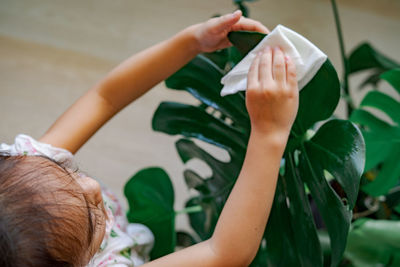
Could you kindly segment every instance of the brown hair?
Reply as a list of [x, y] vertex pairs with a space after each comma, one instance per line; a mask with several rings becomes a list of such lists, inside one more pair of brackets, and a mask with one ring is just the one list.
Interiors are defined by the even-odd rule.
[[[8, 156], [0, 155], [0, 266], [6, 267], [17, 266], [81, 266], [86, 263], [84, 259], [87, 255], [89, 246], [92, 240], [93, 229], [88, 202], [80, 187], [74, 180], [70, 173], [51, 160], [43, 157], [31, 156]], [[87, 205], [81, 203], [83, 198]]]

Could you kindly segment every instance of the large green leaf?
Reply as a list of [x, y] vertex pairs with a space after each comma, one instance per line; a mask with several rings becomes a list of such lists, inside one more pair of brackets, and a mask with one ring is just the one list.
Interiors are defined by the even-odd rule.
[[203, 54], [206, 58], [210, 59], [213, 63], [217, 65], [220, 69], [224, 71], [229, 70], [240, 61], [242, 57], [238, 49], [237, 48], [232, 46], [226, 49], [221, 50], [210, 53], [205, 53]]
[[211, 237], [218, 219], [219, 214], [214, 202], [209, 199], [204, 199], [200, 196], [201, 197], [193, 197], [186, 203], [186, 207], [190, 207], [196, 205], [202, 205], [202, 211], [188, 214], [189, 218], [190, 225], [200, 238], [201, 240], [205, 240]]
[[[305, 142], [301, 150], [299, 167], [300, 171], [300, 176], [307, 185], [316, 204], [323, 218], [330, 237], [332, 250], [331, 266], [336, 266], [340, 261], [346, 244], [346, 240], [349, 229], [352, 214], [351, 210], [355, 203], [357, 197], [360, 178], [364, 167], [364, 144], [362, 136], [358, 128], [349, 121], [335, 120], [331, 120], [322, 126], [311, 140]], [[326, 169], [341, 185], [347, 197], [347, 203], [343, 203], [342, 199], [345, 196], [339, 196], [331, 187], [327, 181], [324, 172]]]
[[226, 199], [235, 181], [240, 170], [241, 162], [237, 162], [231, 161], [226, 163], [216, 159], [192, 141], [187, 139], [181, 139], [176, 142], [176, 147], [179, 155], [184, 163], [188, 162], [189, 160], [196, 159], [202, 160], [205, 163], [212, 169], [212, 173], [210, 177], [204, 178], [202, 177], [192, 170], [185, 170], [184, 174], [185, 180], [189, 188], [194, 188], [200, 192], [201, 196], [190, 200], [186, 205], [189, 206], [196, 204], [202, 206], [203, 210], [201, 213], [191, 214], [188, 217], [193, 228], [202, 240], [206, 239], [210, 237]]
[[394, 69], [392, 68], [400, 67], [400, 65], [396, 62], [384, 55], [373, 47], [368, 43], [361, 43], [358, 47], [354, 48], [349, 57], [349, 65], [350, 69], [348, 70], [352, 73], [364, 70], [371, 69], [375, 68], [385, 70]]
[[379, 77], [384, 80], [385, 80], [390, 84], [391, 84], [394, 89], [400, 94], [400, 68], [396, 68], [388, 71], [384, 73]]
[[371, 91], [365, 96], [360, 105], [360, 108], [369, 107], [378, 109], [382, 111], [388, 115], [395, 123], [399, 124], [400, 122], [400, 103], [390, 96], [384, 93], [377, 91]]
[[400, 266], [400, 221], [373, 220], [369, 219], [358, 219], [353, 225], [348, 237], [348, 244], [345, 253], [345, 257], [350, 260], [355, 267], [382, 266]]
[[[329, 186], [326, 181], [322, 171], [327, 170], [334, 175], [347, 194], [349, 204], [353, 207], [357, 198], [359, 183], [364, 164], [364, 143], [361, 134], [355, 126], [350, 123], [339, 121], [332, 121], [321, 128], [313, 139], [305, 144], [305, 150], [302, 158], [311, 160], [302, 162], [303, 176], [320, 175], [309, 181], [314, 187], [312, 192], [316, 193], [324, 190], [324, 196], [315, 195], [320, 210], [324, 215], [325, 222], [335, 218], [335, 223], [326, 222], [332, 239], [333, 251], [332, 266], [338, 263], [344, 250], [346, 237], [351, 217], [351, 213]], [[317, 122], [329, 118], [333, 113], [338, 103], [340, 96], [340, 84], [335, 70], [328, 59], [315, 76], [303, 89], [300, 93], [299, 111], [295, 122], [292, 131], [297, 138], [301, 140], [306, 131]], [[306, 204], [301, 190], [292, 186], [295, 177], [296, 170], [292, 162], [292, 167], [287, 170], [283, 180], [288, 185], [286, 198], [294, 200], [289, 203], [297, 203], [292, 206], [292, 222], [303, 218], [302, 225], [304, 231], [298, 231], [293, 238], [302, 256], [299, 260], [303, 266], [315, 266], [323, 264], [314, 224], [307, 220], [307, 215], [299, 217], [299, 214], [308, 214], [307, 206], [302, 209], [293, 207], [300, 202]], [[243, 55], [247, 53], [262, 39], [259, 34], [237, 32], [230, 35], [231, 42], [239, 48]], [[311, 245], [305, 246], [302, 241], [312, 237]], [[306, 158], [309, 152], [313, 159]], [[322, 164], [317, 161], [324, 160]], [[336, 147], [330, 147], [332, 143]], [[317, 165], [313, 171], [313, 165]], [[330, 201], [324, 203], [325, 199]], [[326, 212], [327, 208], [332, 210]], [[317, 169], [319, 173], [315, 173]]]
[[[352, 266], [356, 267], [373, 266], [399, 266], [400, 262], [400, 221], [376, 220], [365, 218], [361, 218], [354, 222], [349, 233], [346, 249], [344, 255], [345, 261], [350, 261], [351, 265], [340, 265], [343, 266]], [[329, 237], [326, 231], [319, 231], [318, 233], [322, 246], [324, 249], [324, 253], [327, 257], [331, 254]]]
[[320, 166], [331, 174], [339, 182], [346, 194], [350, 208], [353, 208], [357, 199], [361, 174], [363, 173], [365, 161], [365, 147], [361, 132], [354, 124], [348, 121], [335, 119], [325, 123], [311, 139], [305, 142], [304, 147], [306, 154], [311, 154], [319, 162], [311, 162]]
[[[350, 208], [354, 205], [358, 190], [359, 179], [363, 168], [363, 139], [357, 128], [351, 122], [336, 120], [326, 123], [318, 130], [314, 137], [310, 139], [306, 131], [317, 122], [329, 118], [333, 112], [339, 100], [340, 88], [336, 72], [327, 60], [312, 81], [301, 91], [299, 112], [292, 130], [290, 149], [285, 152], [285, 165], [284, 172], [279, 180], [270, 218], [264, 237], [266, 244], [262, 245], [252, 266], [263, 266], [267, 264], [273, 266], [322, 266], [322, 253], [317, 236], [309, 201], [305, 188], [306, 183], [323, 217], [332, 241], [332, 266], [337, 265], [341, 258], [345, 245], [351, 217]], [[229, 192], [240, 171], [240, 167], [243, 161], [250, 130], [248, 116], [241, 116], [245, 112], [245, 100], [241, 94], [236, 94], [235, 102], [225, 102], [219, 97], [221, 70], [212, 63], [200, 57], [187, 65], [167, 85], [187, 90], [202, 102], [202, 107], [197, 107], [175, 103], [161, 103], [153, 118], [153, 129], [170, 134], [179, 134], [189, 138], [195, 138], [218, 146], [228, 151], [230, 158], [229, 162], [219, 161], [195, 143], [187, 139], [181, 139], [175, 144], [183, 163], [195, 158], [206, 163], [212, 170], [211, 177], [202, 177], [193, 170], [186, 170], [184, 176], [188, 187], [197, 190], [199, 195], [189, 200], [188, 205], [201, 205], [203, 209], [198, 213], [189, 214], [190, 224], [202, 240], [210, 237]], [[262, 34], [237, 32], [230, 35], [231, 41], [243, 55], [261, 40]], [[342, 187], [345, 194], [339, 197], [330, 186], [325, 177], [325, 172], [329, 172]], [[222, 112], [220, 117], [215, 117], [204, 110], [208, 105]], [[205, 90], [214, 90], [212, 96]], [[345, 199], [349, 206], [343, 203], [341, 198]], [[220, 66], [223, 60], [218, 58]], [[217, 72], [209, 75], [208, 71]], [[195, 67], [202, 64], [201, 68]]]
[[[223, 49], [221, 50], [209, 53], [207, 53], [201, 54], [205, 57], [210, 60], [216, 65], [217, 65], [219, 69], [221, 69], [222, 72], [224, 70], [228, 62], [228, 51], [227, 49]], [[165, 81], [168, 83], [168, 80], [176, 74], [176, 73]], [[171, 88], [174, 89], [176, 88]]]
[[281, 177], [286, 198], [288, 203], [287, 204], [290, 214], [290, 222], [293, 234], [294, 243], [296, 244], [297, 252], [302, 257], [299, 257], [299, 265], [304, 266], [321, 266], [323, 262], [322, 254], [310, 205], [304, 186], [296, 166], [293, 154], [290, 153], [285, 156], [286, 162], [286, 168], [284, 177]]
[[[366, 155], [367, 160], [365, 169], [367, 171], [380, 166], [380, 171], [376, 178], [371, 182], [363, 186], [362, 190], [373, 196], [385, 195], [393, 187], [398, 183], [400, 176], [400, 164], [398, 164], [400, 156], [400, 102], [386, 94], [376, 91], [371, 91], [365, 97], [360, 104], [360, 108], [354, 111], [350, 118], [354, 122], [359, 123], [362, 127], [362, 131], [366, 144]], [[394, 86], [399, 93], [400, 87], [399, 81], [400, 77], [400, 71], [396, 70], [392, 70], [382, 74], [381, 77]], [[391, 118], [394, 124], [390, 124], [378, 118], [369, 111], [364, 108], [373, 108], [381, 111]]]
[[[245, 150], [247, 144], [246, 139], [246, 133], [241, 132], [240, 130], [209, 114], [201, 108], [179, 103], [171, 102], [162, 102], [154, 114], [152, 123], [154, 131], [161, 131], [172, 135], [181, 134], [187, 137], [195, 137], [203, 141], [225, 148], [228, 152], [241, 151]], [[229, 139], [225, 137], [229, 135]]]
[[[303, 256], [298, 253], [293, 231], [290, 220], [291, 220], [290, 213], [287, 204], [286, 197], [283, 190], [282, 177], [279, 177], [277, 184], [276, 193], [268, 222], [264, 236], [266, 237], [267, 243], [267, 258], [268, 266], [299, 266], [300, 259], [298, 258]], [[252, 265], [259, 267], [263, 266], [257, 262]]]
[[222, 85], [220, 81], [223, 76], [223, 71], [216, 66], [211, 60], [201, 55], [199, 55], [185, 66], [166, 80], [166, 86], [173, 89], [186, 90], [198, 99], [207, 105], [222, 112], [231, 118], [232, 118], [235, 123], [243, 127], [248, 127], [248, 116], [243, 99], [240, 95], [233, 95], [221, 98], [220, 93], [222, 89]]
[[[327, 119], [332, 115], [340, 99], [340, 83], [337, 74], [330, 61], [328, 59], [321, 67], [317, 73], [309, 83], [300, 91], [299, 106], [298, 113], [293, 128], [293, 132], [298, 136], [305, 134], [306, 130], [313, 126], [316, 122]], [[237, 32], [232, 32], [228, 35], [230, 40], [238, 49], [242, 53], [243, 57], [259, 43], [266, 35], [260, 33], [241, 31]]]
[[[242, 56], [243, 57], [255, 47], [266, 35], [261, 33], [256, 32], [244, 31], [239, 31], [235, 32], [229, 32], [228, 37], [231, 43], [238, 49]], [[246, 40], [245, 42], [242, 40]]]
[[313, 126], [316, 122], [327, 119], [332, 115], [340, 99], [340, 83], [336, 71], [328, 59], [321, 67], [317, 73], [309, 83], [300, 91], [299, 100], [299, 107], [297, 116], [292, 130], [298, 135], [304, 135], [308, 129]]
[[331, 247], [329, 235], [327, 231], [325, 230], [318, 230], [317, 232], [319, 240], [324, 257], [324, 265], [322, 266], [329, 266], [330, 264], [331, 251]]
[[[180, 139], [176, 144], [177, 152], [178, 150], [179, 155], [184, 163], [188, 162], [190, 160], [195, 158], [199, 159], [203, 161], [212, 168], [212, 179], [208, 180], [210, 185], [211, 192], [214, 186], [212, 184], [215, 180], [215, 183], [222, 183], [220, 184], [232, 183], [236, 180], [237, 174], [240, 170], [241, 162], [223, 162], [216, 159], [193, 142], [193, 141], [186, 139]], [[219, 188], [217, 185], [214, 187]], [[241, 157], [244, 157], [244, 153]]]
[[158, 258], [174, 251], [176, 239], [175, 226], [175, 213], [173, 208], [174, 202], [174, 194], [172, 184], [168, 175], [161, 168], [148, 168], [140, 171], [133, 176], [126, 184], [124, 188], [124, 193], [128, 201], [129, 209], [127, 216], [129, 222], [141, 223], [149, 227], [155, 237], [155, 243], [150, 255], [152, 259]]
[[384, 55], [373, 47], [368, 43], [362, 43], [357, 47], [350, 53], [348, 62], [349, 64], [349, 75], [360, 71], [369, 70], [373, 70], [371, 74], [362, 82], [360, 88], [362, 88], [370, 84], [376, 87], [376, 86], [380, 80], [380, 75], [384, 72], [391, 69], [400, 67], [400, 64], [396, 62]]
[[385, 160], [383, 165], [379, 173], [373, 181], [363, 186], [362, 190], [369, 194], [373, 196], [378, 196], [388, 194], [389, 190], [398, 184], [400, 176], [400, 166], [399, 162], [400, 156], [400, 144], [396, 144], [396, 145], [392, 147], [390, 152]]
[[399, 132], [396, 128], [381, 120], [367, 111], [362, 109], [358, 109], [352, 113], [350, 118], [352, 121], [362, 125], [363, 126], [362, 131], [366, 144], [366, 160], [365, 171], [371, 170], [373, 168], [384, 161], [388, 156], [391, 150], [392, 150], [393, 144], [396, 140], [396, 132]]

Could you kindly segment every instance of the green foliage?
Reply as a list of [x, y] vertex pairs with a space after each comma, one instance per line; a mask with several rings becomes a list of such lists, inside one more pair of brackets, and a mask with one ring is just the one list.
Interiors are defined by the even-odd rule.
[[375, 220], [364, 218], [354, 222], [348, 238], [348, 243], [345, 254], [345, 257], [350, 260], [354, 267], [381, 266], [400, 266], [400, 221]]
[[[348, 236], [346, 250], [344, 254], [346, 261], [341, 264], [341, 266], [368, 267], [369, 266], [400, 266], [400, 221], [382, 220], [375, 220], [367, 218], [362, 218], [357, 220], [353, 223]], [[324, 254], [328, 259], [330, 256], [330, 241], [326, 232], [327, 231], [319, 231], [318, 234], [321, 244], [324, 249]]]
[[[344, 250], [351, 217], [351, 209], [354, 205], [358, 191], [359, 179], [364, 166], [364, 146], [361, 133], [350, 121], [336, 120], [330, 121], [321, 126], [312, 138], [308, 138], [307, 132], [315, 123], [330, 118], [339, 100], [340, 86], [336, 73], [328, 59], [313, 79], [300, 93], [299, 112], [293, 127], [284, 158], [284, 172], [280, 177], [271, 216], [264, 237], [266, 243], [274, 246], [262, 246], [252, 266], [279, 265], [291, 265], [296, 262], [304, 266], [321, 266], [323, 261], [322, 254], [309, 202], [309, 197], [305, 190], [305, 184], [309, 188], [312, 197], [316, 203], [327, 226], [332, 243], [332, 266], [336, 265], [340, 260]], [[199, 195], [189, 200], [187, 206], [202, 205], [203, 211], [189, 215], [191, 225], [201, 239], [206, 239], [210, 237], [228, 195], [239, 173], [244, 157], [250, 130], [244, 95], [240, 94], [220, 98], [221, 87], [220, 80], [227, 71], [226, 66], [232, 62], [228, 56], [222, 61], [220, 56], [215, 63], [212, 57], [199, 56], [165, 81], [167, 86], [175, 89], [188, 91], [202, 103], [198, 106], [169, 102], [161, 103], [153, 118], [153, 129], [169, 134], [180, 134], [187, 138], [177, 140], [176, 147], [183, 162], [196, 158], [205, 162], [212, 170], [212, 177], [202, 177], [192, 170], [186, 170], [184, 174], [188, 187], [197, 190]], [[246, 32], [230, 33], [230, 39], [241, 54], [240, 59], [262, 39], [262, 34]], [[223, 162], [215, 158], [194, 142], [188, 138], [194, 138], [221, 147], [230, 154], [230, 162]], [[339, 196], [328, 183], [325, 176], [327, 170], [344, 189], [345, 194]], [[217, 110], [220, 115], [214, 116]]]
[[398, 186], [391, 189], [388, 195], [386, 195], [386, 204], [389, 209], [393, 209], [398, 213], [400, 213], [400, 186]]
[[[360, 125], [361, 131], [349, 120], [331, 120], [321, 125], [321, 121], [329, 119], [338, 104], [340, 93], [340, 85], [335, 70], [328, 59], [312, 81], [300, 92], [300, 102], [298, 115], [292, 129], [282, 162], [273, 206], [261, 246], [251, 266], [396, 266], [400, 264], [399, 248], [400, 190], [399, 180], [400, 168], [398, 161], [400, 157], [400, 103], [390, 96], [378, 91], [370, 91], [355, 111], [348, 84], [348, 76], [366, 70], [371, 71], [360, 87], [371, 84], [375, 89], [381, 80], [386, 80], [400, 95], [400, 64], [379, 52], [368, 43], [360, 44], [347, 58], [341, 33], [338, 11], [335, 1], [331, 0], [334, 7], [345, 72], [342, 85], [344, 98], [348, 101], [348, 111], [352, 121]], [[200, 240], [205, 240], [211, 236], [220, 213], [240, 170], [244, 158], [250, 130], [249, 118], [245, 106], [245, 93], [240, 93], [220, 98], [221, 78], [266, 35], [252, 32], [232, 32], [229, 37], [234, 47], [198, 56], [169, 78], [166, 82], [167, 87], [188, 92], [201, 102], [198, 106], [172, 102], [162, 102], [153, 116], [153, 130], [185, 137], [178, 140], [175, 145], [181, 160], [185, 163], [193, 159], [200, 159], [212, 169], [211, 177], [203, 177], [189, 169], [183, 171], [187, 187], [199, 193], [186, 202], [187, 211], [201, 205], [201, 211], [188, 213], [190, 224]], [[151, 168], [138, 173], [126, 184], [125, 193], [128, 198], [130, 209], [128, 216], [130, 221], [141, 222], [149, 226], [156, 235], [156, 246], [152, 254], [153, 259], [173, 251], [175, 244], [173, 193], [168, 176], [161, 169]], [[230, 157], [228, 162], [218, 160], [192, 139], [197, 139], [219, 147], [227, 151]], [[176, 244], [186, 246], [194, 243], [198, 240], [186, 233], [178, 232]], [[351, 223], [353, 208], [357, 216], [390, 219], [398, 221], [363, 219]], [[380, 119], [370, 108], [380, 110], [390, 118], [391, 122]], [[243, 0], [233, 1], [248, 17], [248, 9]], [[323, 229], [318, 230], [313, 218], [320, 214], [324, 223]], [[362, 194], [358, 194], [360, 177], [364, 170], [371, 181], [362, 180]], [[378, 203], [378, 210], [372, 210], [366, 204], [370, 200]], [[366, 160], [364, 168], [364, 138], [366, 145]], [[376, 197], [385, 194], [384, 201]], [[313, 202], [319, 211], [311, 207]]]
[[248, 17], [249, 17], [249, 10], [246, 4], [244, 3], [249, 2], [253, 2], [257, 0], [233, 0], [233, 2], [237, 7], [239, 9], [242, 11], [243, 16]]
[[[266, 35], [262, 33], [246, 31], [240, 31], [238, 32], [230, 32], [228, 36], [231, 41], [231, 42], [235, 43], [235, 48], [241, 53], [241, 57], [245, 56], [248, 52], [252, 50]], [[241, 41], [245, 38], [247, 41], [245, 42]]]
[[136, 173], [126, 184], [124, 189], [124, 193], [128, 201], [129, 209], [127, 216], [129, 222], [141, 223], [149, 227], [155, 237], [155, 244], [150, 256], [154, 259], [170, 253], [174, 251], [176, 242], [175, 225], [175, 213], [173, 208], [174, 200], [174, 194], [172, 184], [168, 175], [161, 168], [147, 168]]
[[[344, 44], [335, 0], [331, 0], [335, 14], [335, 18], [345, 71], [343, 81], [344, 95], [348, 105], [350, 119], [360, 125], [366, 144], [366, 163], [362, 189], [363, 193], [358, 196], [355, 217], [369, 217], [374, 219], [360, 219], [354, 222], [348, 239], [348, 243], [344, 256], [343, 266], [400, 266], [399, 247], [393, 244], [399, 244], [400, 194], [399, 180], [400, 176], [400, 168], [398, 163], [400, 156], [400, 130], [399, 125], [400, 103], [389, 95], [376, 91], [369, 91], [358, 108], [353, 111], [354, 105], [348, 86], [348, 76], [366, 70], [370, 71], [367, 77], [361, 84], [360, 89], [371, 84], [373, 89], [377, 89], [379, 82], [384, 79], [391, 84], [396, 91], [400, 94], [400, 65], [396, 62], [378, 51], [368, 43], [363, 43], [354, 49], [352, 53], [347, 57], [344, 51]], [[378, 112], [385, 114], [391, 121], [384, 121]], [[326, 239], [320, 234], [320, 240], [326, 249]], [[398, 221], [377, 220], [384, 218]], [[329, 249], [323, 250], [327, 255], [330, 253]]]
[[398, 66], [398, 68], [393, 69], [384, 73], [381, 75], [381, 79], [385, 80], [390, 84], [391, 84], [394, 89], [400, 94], [400, 66]]
[[390, 70], [394, 68], [399, 68], [400, 64], [394, 61], [381, 53], [374, 48], [368, 43], [362, 43], [352, 51], [348, 59], [349, 65], [349, 70], [347, 74], [348, 75], [362, 71], [368, 70], [372, 70], [371, 74], [360, 84], [360, 89], [368, 85], [373, 85], [375, 88], [380, 80], [380, 75], [384, 72]]
[[[353, 112], [350, 119], [362, 125], [362, 132], [366, 142], [366, 152], [367, 158], [365, 170], [367, 171], [379, 167], [379, 172], [376, 178], [371, 182], [363, 186], [363, 190], [370, 195], [375, 196], [384, 195], [388, 193], [391, 188], [398, 184], [400, 175], [400, 166], [399, 162], [400, 154], [400, 102], [388, 95], [378, 91], [370, 91], [362, 101], [359, 108]], [[382, 74], [380, 77], [392, 85], [396, 91], [400, 96], [400, 69], [393, 69]], [[386, 114], [392, 120], [391, 124], [379, 118], [364, 108], [372, 108], [377, 109]]]

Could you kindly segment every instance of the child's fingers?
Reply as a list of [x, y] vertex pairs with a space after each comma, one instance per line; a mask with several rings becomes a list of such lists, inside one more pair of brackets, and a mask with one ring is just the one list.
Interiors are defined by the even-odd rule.
[[218, 18], [214, 21], [213, 20], [213, 25], [211, 25], [211, 28], [217, 32], [221, 32], [229, 28], [240, 20], [242, 13], [240, 10], [238, 10], [233, 13], [229, 14], [227, 14]]
[[259, 79], [261, 83], [265, 85], [267, 83], [271, 80], [273, 79], [272, 74], [272, 52], [270, 47], [268, 47], [264, 49], [261, 56], [259, 66]]
[[286, 81], [286, 69], [284, 55], [280, 48], [276, 48], [274, 49], [273, 62], [273, 74], [274, 80], [280, 83], [285, 83]]
[[286, 56], [286, 64], [287, 68], [286, 73], [286, 82], [289, 86], [290, 88], [295, 87], [296, 89], [297, 85], [297, 79], [296, 68], [294, 63], [290, 57]]
[[261, 54], [258, 54], [253, 61], [249, 69], [247, 80], [247, 88], [251, 90], [257, 89], [259, 85], [259, 79], [258, 81], [259, 73], [260, 55]]
[[237, 23], [232, 26], [231, 31], [252, 31], [264, 33], [269, 33], [269, 29], [266, 27], [261, 23], [257, 21], [243, 17], [237, 22]]

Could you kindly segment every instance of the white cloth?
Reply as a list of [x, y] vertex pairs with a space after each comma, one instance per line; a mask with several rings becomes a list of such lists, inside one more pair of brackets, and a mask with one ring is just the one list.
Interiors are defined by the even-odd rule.
[[[90, 261], [87, 267], [104, 267], [108, 266], [119, 267], [132, 267], [141, 265], [150, 260], [149, 255], [154, 243], [154, 237], [151, 231], [145, 225], [134, 223], [128, 223], [125, 213], [118, 200], [113, 193], [106, 188], [102, 186], [102, 194], [104, 205], [108, 218], [106, 222], [106, 232], [102, 243], [99, 250]], [[0, 154], [15, 156], [25, 155], [28, 156], [45, 156], [54, 160], [66, 168], [70, 168], [76, 166], [73, 154], [64, 149], [51, 146], [51, 145], [39, 142], [29, 136], [20, 134], [15, 139], [15, 143], [11, 145], [0, 143]]]
[[291, 57], [296, 67], [299, 91], [313, 78], [327, 58], [325, 54], [313, 44], [301, 35], [286, 27], [281, 25], [279, 25], [271, 32], [252, 50], [226, 75], [222, 78], [221, 82], [224, 86], [221, 92], [221, 96], [233, 94], [239, 91], [245, 91], [247, 87], [247, 74], [251, 64], [259, 51], [260, 51], [267, 46], [274, 47], [279, 46], [285, 53]]

